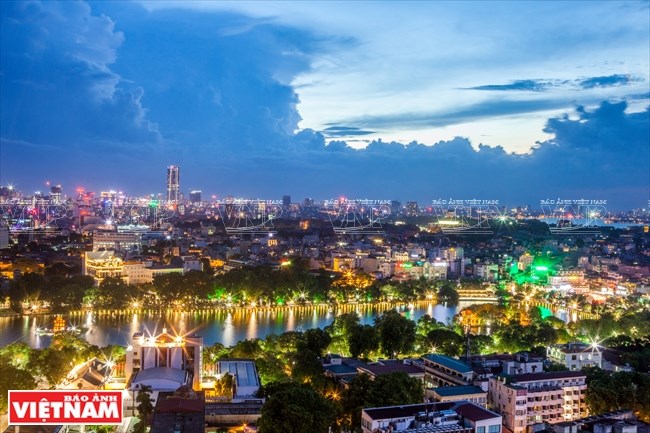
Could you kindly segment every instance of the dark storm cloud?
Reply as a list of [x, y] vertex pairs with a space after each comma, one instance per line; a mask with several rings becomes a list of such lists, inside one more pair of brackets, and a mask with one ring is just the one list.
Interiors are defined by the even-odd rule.
[[331, 124], [323, 131], [299, 130], [298, 96], [291, 84], [298, 75], [310, 71], [314, 58], [357, 42], [347, 39], [338, 39], [234, 14], [171, 10], [148, 12], [133, 3], [96, 3], [92, 8], [102, 8], [104, 15], [82, 3], [1, 3], [2, 25], [0, 181], [31, 185], [35, 173], [70, 186], [89, 181], [94, 188], [121, 187], [136, 195], [164, 190], [165, 164], [181, 164], [181, 189], [198, 188], [209, 194], [276, 198], [282, 195], [323, 198], [345, 194], [349, 196], [427, 200], [441, 196], [498, 198], [505, 202], [524, 203], [564, 192], [619, 200], [622, 207], [646, 202], [648, 194], [649, 162], [648, 112], [627, 114], [625, 103], [605, 103], [595, 110], [578, 109], [578, 119], [563, 117], [549, 120], [546, 130], [554, 139], [541, 143], [528, 155], [510, 155], [500, 147], [489, 147], [458, 138], [429, 146], [416, 142], [406, 144], [374, 140], [364, 149], [355, 149], [336, 137], [363, 136], [375, 130], [452, 125], [492, 117], [536, 112], [567, 107], [566, 101], [497, 99], [448, 111], [355, 118]]
[[629, 84], [631, 82], [636, 80], [635, 78], [628, 75], [615, 74], [608, 76], [593, 77], [581, 80], [578, 83], [580, 87], [586, 89], [590, 89], [600, 87], [611, 87]]
[[481, 119], [503, 116], [538, 112], [567, 107], [567, 101], [550, 99], [539, 100], [533, 99], [523, 100], [496, 99], [481, 102], [476, 104], [451, 110], [431, 112], [398, 113], [379, 116], [365, 116], [346, 120], [346, 124], [357, 124], [372, 128], [382, 129], [441, 127], [474, 121]]
[[577, 89], [588, 89], [620, 86], [642, 81], [641, 77], [636, 77], [629, 75], [617, 74], [606, 76], [601, 76], [591, 77], [575, 80], [562, 80], [558, 79], [548, 80], [533, 79], [521, 80], [516, 80], [506, 84], [490, 84], [466, 88], [466, 90], [501, 91], [531, 91], [538, 92], [565, 87]]
[[[38, 178], [63, 169], [69, 172], [96, 174], [101, 178], [102, 171], [87, 168], [90, 162], [99, 162], [107, 153], [111, 161], [122, 161], [125, 153], [142, 156], [149, 155], [153, 146], [159, 143], [161, 138], [156, 124], [149, 121], [141, 102], [143, 94], [142, 88], [126, 83], [111, 68], [116, 59], [118, 49], [124, 41], [124, 34], [115, 30], [113, 21], [109, 17], [93, 15], [88, 5], [80, 2], [1, 2], [0, 7], [1, 33], [0, 120], [0, 135], [2, 139], [2, 157], [0, 161], [4, 179], [27, 172]], [[31, 146], [14, 144], [27, 141]]]
[[356, 127], [336, 126], [332, 126], [324, 129], [322, 132], [327, 138], [334, 137], [343, 137], [360, 136], [372, 134], [377, 131], [363, 130]]
[[551, 83], [547, 81], [535, 80], [517, 80], [507, 84], [496, 84], [484, 85], [468, 88], [468, 90], [477, 90], [500, 91], [541, 91], [545, 90], [551, 86]]
[[[545, 131], [553, 135], [553, 139], [540, 143], [529, 155], [510, 155], [501, 148], [479, 145], [477, 150], [464, 138], [439, 142], [432, 146], [415, 143], [403, 144], [392, 142], [372, 141], [365, 150], [350, 149], [344, 142], [332, 142], [321, 151], [311, 154], [304, 154], [295, 161], [326, 161], [335, 166], [335, 170], [314, 168], [314, 173], [329, 179], [328, 186], [332, 194], [339, 193], [368, 195], [367, 191], [375, 191], [383, 197], [410, 197], [421, 200], [439, 195], [494, 197], [512, 203], [533, 203], [543, 197], [564, 194], [603, 199], [618, 207], [645, 205], [650, 187], [650, 112], [626, 113], [627, 103], [604, 103], [594, 110], [577, 109], [578, 118], [565, 116], [549, 119]], [[292, 187], [292, 191], [324, 188], [306, 176], [299, 179], [300, 188]], [[286, 173], [294, 174], [295, 170], [285, 169]]]

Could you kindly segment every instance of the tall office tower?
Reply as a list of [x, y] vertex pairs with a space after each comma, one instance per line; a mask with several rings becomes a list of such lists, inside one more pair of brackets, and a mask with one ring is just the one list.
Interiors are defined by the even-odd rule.
[[201, 203], [202, 197], [202, 191], [198, 190], [194, 190], [190, 192], [189, 197], [189, 201], [194, 205], [198, 205]]
[[283, 208], [289, 208], [291, 205], [291, 197], [288, 195], [284, 195], [282, 198]]
[[167, 167], [167, 201], [173, 202], [177, 202], [179, 200], [180, 180], [180, 170], [179, 166], [171, 165]]
[[61, 202], [62, 194], [62, 187], [59, 183], [58, 185], [52, 186], [51, 187], [50, 192], [50, 196], [51, 200], [55, 203], [59, 203]]

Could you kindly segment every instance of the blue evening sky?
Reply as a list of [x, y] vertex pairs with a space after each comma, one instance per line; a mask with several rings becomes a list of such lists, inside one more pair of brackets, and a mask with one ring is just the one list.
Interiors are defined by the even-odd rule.
[[121, 189], [133, 195], [163, 192], [167, 164], [181, 165], [181, 190], [202, 189], [205, 195], [277, 198], [290, 193], [296, 202], [308, 196], [318, 199], [340, 196], [427, 201], [441, 197], [497, 199], [510, 204], [533, 204], [544, 198], [605, 199], [616, 208], [647, 207], [650, 190], [650, 1], [511, 1], [245, 2], [176, 1], [106, 2], [5, 1], [0, 3], [0, 185], [13, 184], [25, 193], [44, 188], [44, 181], [61, 183], [69, 194], [79, 185], [91, 190]]

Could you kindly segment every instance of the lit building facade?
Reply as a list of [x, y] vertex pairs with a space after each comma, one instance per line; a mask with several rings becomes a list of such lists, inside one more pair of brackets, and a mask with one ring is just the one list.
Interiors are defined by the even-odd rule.
[[549, 360], [566, 366], [569, 370], [576, 371], [588, 367], [597, 367], [602, 368], [602, 353], [596, 346], [575, 342], [577, 343], [559, 344], [553, 345], [548, 348], [547, 353]]
[[[138, 374], [147, 371], [157, 369], [161, 374], [155, 379], [152, 374], [140, 375], [152, 380], [158, 380], [163, 386], [165, 381], [170, 381], [169, 377], [183, 376], [188, 383], [197, 391], [201, 389], [202, 356], [203, 338], [195, 335], [171, 335], [165, 327], [160, 334], [147, 336], [140, 332], [133, 334], [131, 344], [127, 347], [125, 372], [130, 384], [138, 383]], [[168, 374], [168, 369], [175, 370], [172, 374]], [[179, 387], [173, 384], [169, 387], [175, 389]]]
[[93, 251], [107, 250], [122, 251], [140, 251], [142, 244], [142, 233], [135, 232], [113, 231], [99, 231], [93, 231]]
[[546, 422], [553, 423], [575, 420], [588, 415], [585, 401], [586, 383], [586, 374], [578, 372], [560, 371], [506, 376], [496, 376], [489, 379], [488, 401], [489, 407], [503, 416], [503, 425], [514, 433], [525, 433], [530, 425]]
[[189, 195], [189, 199], [190, 203], [194, 205], [198, 205], [201, 204], [202, 198], [202, 191], [198, 190], [192, 190]]
[[84, 259], [82, 263], [82, 271], [83, 275], [87, 275], [93, 277], [96, 286], [99, 286], [105, 278], [111, 277], [118, 278], [123, 278], [124, 266], [122, 259], [115, 256], [114, 251], [93, 251], [93, 252], [84, 252]]
[[180, 198], [180, 167], [175, 165], [171, 165], [167, 167], [167, 201], [172, 202], [178, 202]]

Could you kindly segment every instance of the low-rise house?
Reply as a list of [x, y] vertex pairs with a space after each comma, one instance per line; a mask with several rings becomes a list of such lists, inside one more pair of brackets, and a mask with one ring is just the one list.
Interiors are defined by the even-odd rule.
[[501, 433], [502, 417], [498, 414], [467, 401], [453, 402], [429, 403], [363, 409], [361, 420], [362, 433], [412, 433], [416, 432], [423, 433], [445, 432], [464, 433]]

